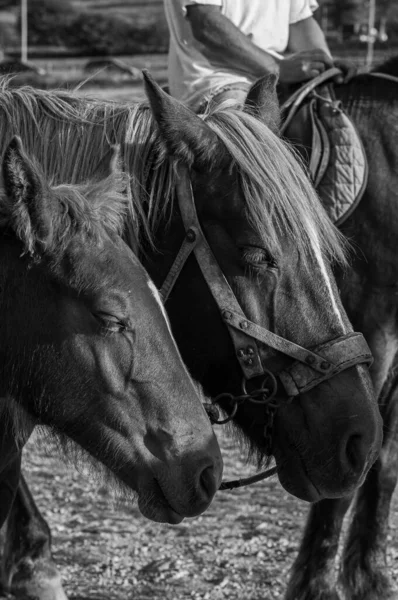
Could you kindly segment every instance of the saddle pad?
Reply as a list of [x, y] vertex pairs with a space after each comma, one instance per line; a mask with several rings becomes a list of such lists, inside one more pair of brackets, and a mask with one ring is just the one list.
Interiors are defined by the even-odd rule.
[[[336, 102], [318, 102], [317, 111], [320, 123], [318, 124], [326, 132], [328, 148], [327, 147], [328, 162], [321, 176], [315, 181], [317, 190], [323, 205], [333, 223], [340, 225], [351, 214], [358, 204], [366, 187], [368, 172], [366, 155], [361, 141], [354, 125], [349, 117], [344, 113]], [[322, 152], [326, 152], [324, 147]]]
[[319, 88], [310, 90], [305, 96], [301, 103], [296, 102], [285, 117], [282, 130], [287, 139], [291, 142], [302, 157], [323, 205], [333, 223], [339, 225], [349, 216], [359, 203], [367, 183], [367, 161], [364, 149], [354, 124], [334, 98], [333, 87], [326, 85]]

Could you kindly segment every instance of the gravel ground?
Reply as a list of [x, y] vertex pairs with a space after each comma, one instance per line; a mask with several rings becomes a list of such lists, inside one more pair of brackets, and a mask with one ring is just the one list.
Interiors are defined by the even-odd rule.
[[[307, 506], [283, 492], [276, 480], [232, 492], [219, 493], [209, 510], [201, 517], [187, 520], [177, 526], [162, 525], [144, 520], [136, 507], [120, 504], [116, 506], [109, 491], [91, 482], [84, 472], [78, 472], [54, 456], [54, 449], [39, 440], [30, 446], [25, 456], [25, 471], [37, 501], [50, 525], [53, 535], [54, 558], [61, 569], [67, 594], [75, 600], [124, 600], [132, 598], [141, 600], [220, 599], [273, 600], [280, 597], [287, 574], [287, 570], [293, 558]], [[248, 466], [232, 439], [223, 436], [223, 454], [226, 460], [226, 476], [234, 477], [253, 471], [253, 467]]]
[[[85, 472], [80, 472], [57, 457], [55, 447], [39, 439], [30, 442], [25, 453], [25, 472], [36, 499], [52, 530], [54, 558], [61, 570], [66, 592], [70, 600], [228, 600], [276, 600], [283, 597], [289, 570], [295, 555], [308, 506], [285, 493], [275, 478], [245, 489], [219, 493], [206, 514], [176, 526], [161, 525], [144, 520], [135, 506], [114, 503], [111, 491], [92, 482]], [[236, 477], [253, 471], [234, 441], [223, 433], [220, 437], [225, 463], [225, 477]], [[393, 535], [390, 562], [394, 575], [398, 570], [398, 543]], [[397, 509], [395, 505], [392, 521], [393, 533], [397, 524]]]

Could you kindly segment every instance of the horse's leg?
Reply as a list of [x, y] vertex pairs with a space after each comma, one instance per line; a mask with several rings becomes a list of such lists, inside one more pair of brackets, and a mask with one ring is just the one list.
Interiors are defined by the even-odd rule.
[[2, 565], [2, 578], [5, 589], [10, 591], [21, 600], [66, 600], [66, 596], [63, 590], [59, 573], [52, 559], [51, 550], [51, 533], [47, 524], [36, 505], [25, 480], [21, 474], [20, 482], [12, 508], [5, 526]]
[[6, 520], [12, 507], [18, 487], [21, 471], [21, 453], [19, 452], [10, 462], [4, 470], [2, 471], [0, 479], [0, 528], [2, 527]]
[[386, 557], [389, 513], [392, 496], [396, 485], [398, 474], [398, 376], [394, 376], [387, 393], [383, 393], [380, 407], [384, 422], [384, 438], [382, 450], [379, 459], [369, 473], [365, 482], [358, 494], [354, 513], [343, 555], [340, 576], [340, 580], [348, 599], [353, 600], [398, 600], [398, 590], [393, 585], [388, 573]]
[[336, 575], [335, 560], [344, 516], [351, 502], [351, 497], [333, 500], [324, 500], [311, 506], [306, 526], [298, 555], [293, 565], [286, 595], [284, 600], [339, 600], [335, 587], [336, 583]]
[[[302, 543], [296, 560], [293, 566], [287, 594], [285, 600], [337, 600], [339, 596], [336, 587], [335, 562], [344, 516], [351, 502], [350, 497], [334, 500], [323, 500], [311, 508]], [[387, 383], [384, 389], [384, 393], [380, 393], [384, 383], [388, 378], [388, 374], [393, 364], [396, 349], [395, 340], [389, 347], [385, 344], [383, 332], [379, 333], [380, 328], [375, 328], [376, 332], [374, 336], [370, 334], [366, 337], [375, 357], [373, 379], [376, 394], [382, 398], [386, 397]], [[363, 322], [356, 325], [356, 330], [360, 331], [365, 329]], [[365, 600], [363, 596], [358, 596], [355, 600]], [[348, 595], [347, 600], [354, 600], [354, 598]], [[362, 314], [367, 314], [364, 310]]]

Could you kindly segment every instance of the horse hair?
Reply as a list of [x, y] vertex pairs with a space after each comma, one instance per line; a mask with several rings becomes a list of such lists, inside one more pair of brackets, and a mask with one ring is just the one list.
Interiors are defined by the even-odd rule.
[[[5, 142], [14, 134], [20, 135], [27, 151], [35, 156], [43, 168], [45, 175], [57, 184], [69, 182], [73, 184], [87, 182], [94, 172], [104, 170], [104, 158], [109, 154], [111, 145], [120, 144], [123, 169], [129, 178], [129, 212], [139, 239], [153, 243], [154, 233], [173, 205], [178, 160], [168, 156], [151, 113], [146, 105], [127, 106], [104, 101], [81, 99], [67, 92], [37, 90], [26, 87], [13, 90], [5, 80], [0, 86], [0, 108], [6, 118], [0, 118], [0, 134]], [[204, 116], [206, 123], [222, 139], [230, 154], [245, 197], [247, 217], [268, 249], [277, 254], [282, 253], [286, 234], [293, 240], [303, 259], [315, 242], [329, 257], [344, 262], [344, 244], [340, 235], [330, 222], [304, 172], [287, 146], [262, 123], [247, 113], [231, 109], [218, 109]]]
[[[41, 167], [36, 163], [36, 170], [41, 176], [43, 192], [50, 195], [53, 204], [51, 214], [53, 231], [54, 235], [44, 249], [48, 252], [62, 256], [71, 239], [77, 234], [82, 234], [91, 238], [100, 246], [102, 240], [106, 237], [121, 235], [127, 209], [127, 199], [124, 191], [126, 187], [126, 180], [121, 171], [115, 170], [102, 180], [96, 180], [95, 174], [91, 181], [79, 184], [62, 184], [50, 187], [45, 182]], [[21, 199], [9, 198], [4, 189], [4, 185], [0, 183], [0, 228], [4, 229], [11, 226], [17, 231], [17, 235], [25, 243], [25, 251], [34, 254], [35, 238], [29, 219], [18, 219], [18, 214], [26, 210]], [[24, 223], [24, 230], [20, 229], [19, 223]]]

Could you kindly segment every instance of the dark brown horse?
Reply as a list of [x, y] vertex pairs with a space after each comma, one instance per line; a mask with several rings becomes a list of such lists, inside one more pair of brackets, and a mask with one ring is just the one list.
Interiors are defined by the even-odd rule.
[[[146, 107], [124, 107], [57, 94], [26, 90], [2, 90], [0, 103], [8, 118], [0, 121], [3, 139], [16, 130], [49, 174], [61, 181], [83, 181], [106, 156], [112, 143], [121, 142], [124, 169], [130, 177], [132, 244], [144, 251], [145, 264], [158, 285], [162, 284], [184, 239], [195, 241], [195, 229], [186, 231], [180, 212], [191, 197], [188, 173], [199, 219], [213, 254], [206, 250], [202, 241], [194, 258], [190, 255], [169, 297], [167, 307], [178, 343], [190, 370], [212, 396], [222, 393], [241, 394], [241, 377], [238, 360], [248, 369], [259, 354], [261, 365], [280, 379], [275, 398], [279, 405], [271, 441], [281, 482], [290, 492], [308, 500], [336, 497], [354, 490], [363, 480], [377, 453], [381, 442], [380, 424], [366, 367], [343, 352], [341, 344], [356, 338], [342, 307], [329, 266], [331, 258], [344, 262], [339, 237], [328, 221], [298, 162], [273, 131], [278, 127], [274, 79], [269, 80], [267, 102], [269, 109], [265, 124], [244, 111], [220, 110], [202, 120], [148, 81], [148, 92], [153, 114]], [[19, 565], [32, 564], [19, 579], [22, 588], [34, 571], [32, 543], [21, 550], [20, 542], [33, 530], [28, 525], [22, 533], [17, 523], [28, 523], [33, 513], [27, 489], [23, 486], [10, 521], [6, 558], [17, 585]], [[250, 403], [240, 406], [234, 420], [262, 462], [268, 458], [270, 435], [265, 405]], [[224, 321], [233, 322], [234, 310], [225, 309], [234, 291], [235, 312], [244, 311], [235, 328], [226, 326]], [[324, 352], [332, 352], [336, 368], [327, 376], [321, 371], [330, 366], [327, 360], [314, 364]], [[230, 344], [240, 330], [248, 332], [243, 345]], [[44, 555], [48, 557], [48, 539], [43, 537]], [[71, 154], [75, 157], [73, 167], [64, 159]], [[223, 405], [227, 412], [232, 410], [227, 400]], [[177, 207], [176, 188], [181, 204]], [[310, 353], [308, 347], [322, 354]], [[296, 398], [288, 404], [289, 395]]]
[[[369, 178], [366, 191], [358, 207], [341, 228], [352, 244], [354, 251], [351, 257], [349, 270], [337, 277], [344, 306], [356, 329], [363, 332], [374, 355], [371, 373], [384, 423], [384, 439], [381, 453], [356, 496], [333, 500], [323, 500], [311, 508], [299, 554], [294, 565], [286, 599], [291, 600], [338, 600], [338, 588], [348, 600], [398, 600], [398, 590], [390, 578], [386, 555], [390, 504], [397, 480], [398, 470], [398, 264], [397, 256], [398, 222], [398, 78], [398, 56], [376, 70], [394, 77], [382, 79], [369, 75], [356, 76], [350, 83], [336, 88], [336, 94], [355, 123], [364, 145], [369, 164]], [[344, 515], [351, 504], [350, 523], [341, 558], [337, 583], [335, 562]]]
[[189, 376], [176, 347], [157, 291], [140, 263], [120, 237], [127, 205], [121, 190], [126, 183], [120, 173], [112, 170], [105, 180], [76, 185], [49, 186], [38, 168], [23, 152], [19, 138], [14, 138], [6, 148], [2, 164], [3, 181], [0, 196], [0, 416], [1, 444], [0, 467], [0, 527], [5, 522], [18, 482], [21, 452], [35, 425], [45, 425], [67, 445], [68, 438], [78, 444], [96, 463], [100, 463], [122, 488], [137, 496], [140, 509], [145, 516], [158, 521], [179, 522], [186, 516], [194, 516], [207, 508], [220, 483], [222, 463], [217, 442], [202, 406], [202, 395]]

